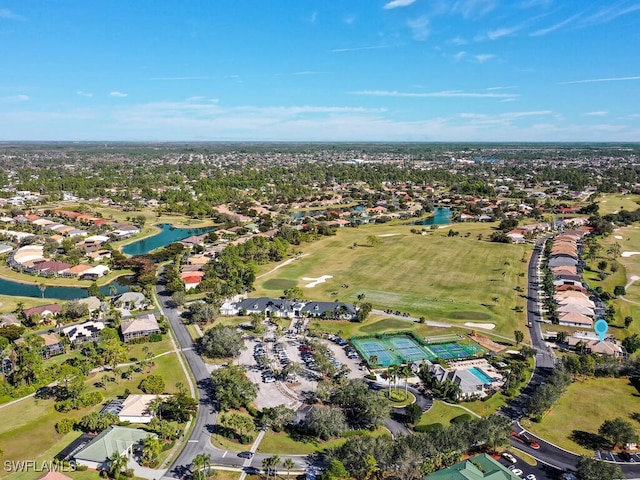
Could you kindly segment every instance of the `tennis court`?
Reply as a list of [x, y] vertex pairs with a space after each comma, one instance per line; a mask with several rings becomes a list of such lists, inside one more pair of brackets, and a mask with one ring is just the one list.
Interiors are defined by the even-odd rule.
[[468, 358], [483, 352], [482, 348], [476, 345], [464, 345], [459, 342], [451, 342], [436, 344], [421, 344], [418, 339], [401, 333], [400, 335], [383, 335], [379, 337], [352, 338], [351, 342], [365, 360], [369, 363], [372, 356], [377, 357], [377, 365], [386, 367], [392, 365], [404, 364], [410, 362], [419, 362], [423, 360], [433, 360], [438, 357], [446, 360]]
[[465, 345], [455, 342], [453, 343], [446, 343], [434, 345], [429, 345], [429, 347], [439, 358], [447, 360], [450, 359], [458, 359], [471, 357], [482, 352], [482, 350], [479, 346], [469, 345]]

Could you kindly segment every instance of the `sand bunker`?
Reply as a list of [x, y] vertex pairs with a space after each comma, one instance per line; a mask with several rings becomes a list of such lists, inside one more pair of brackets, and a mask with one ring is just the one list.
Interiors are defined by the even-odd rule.
[[634, 251], [626, 251], [621, 253], [621, 256], [627, 258], [625, 257], [630, 257], [634, 255], [640, 255], [640, 252]]
[[495, 324], [489, 323], [482, 323], [466, 322], [464, 325], [468, 327], [475, 328], [480, 328], [484, 329], [491, 330], [495, 328]]
[[623, 236], [617, 235], [615, 235], [614, 238], [617, 239], [623, 239]]
[[303, 277], [302, 279], [303, 281], [307, 281], [311, 282], [305, 285], [303, 285], [307, 288], [313, 288], [319, 284], [324, 283], [329, 279], [333, 278], [333, 276], [331, 275], [323, 275], [323, 276], [315, 278], [311, 277]]
[[400, 235], [399, 233], [390, 233], [388, 234], [384, 234], [376, 235], [379, 237], [390, 237]]

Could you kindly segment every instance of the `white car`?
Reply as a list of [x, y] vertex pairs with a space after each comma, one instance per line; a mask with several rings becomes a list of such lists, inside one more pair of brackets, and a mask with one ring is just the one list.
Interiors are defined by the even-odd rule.
[[524, 472], [521, 469], [515, 468], [511, 470], [513, 474], [519, 477], [521, 477], [522, 476]]
[[517, 461], [516, 459], [511, 453], [507, 452], [503, 452], [501, 456], [512, 463], [516, 463]]
[[536, 480], [536, 476], [533, 474], [529, 474], [528, 476], [527, 474], [526, 480]]

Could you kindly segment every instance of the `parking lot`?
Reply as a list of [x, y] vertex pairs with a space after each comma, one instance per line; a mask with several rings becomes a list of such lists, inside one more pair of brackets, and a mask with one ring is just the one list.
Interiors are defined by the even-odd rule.
[[[322, 378], [321, 374], [315, 370], [315, 364], [312, 352], [304, 346], [302, 334], [302, 322], [294, 319], [287, 335], [276, 337], [274, 325], [266, 321], [267, 330], [262, 339], [257, 339], [245, 334], [245, 348], [241, 351], [238, 364], [248, 367], [247, 377], [260, 387], [255, 405], [259, 408], [271, 407], [283, 404], [290, 408], [297, 409], [302, 405], [305, 393], [316, 391], [318, 380]], [[344, 365], [348, 367], [347, 378], [351, 379], [362, 378], [369, 370], [361, 364], [362, 360], [353, 349], [340, 339], [341, 345], [335, 342], [338, 337], [330, 337], [334, 340], [318, 339], [329, 348], [337, 367]], [[286, 375], [282, 373], [293, 363], [297, 364], [294, 369], [298, 373]]]

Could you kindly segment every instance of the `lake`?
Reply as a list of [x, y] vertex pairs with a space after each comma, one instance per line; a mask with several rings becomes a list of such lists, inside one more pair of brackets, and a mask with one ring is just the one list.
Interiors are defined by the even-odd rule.
[[[19, 296], [38, 298], [42, 298], [42, 294], [38, 285], [21, 283], [6, 279], [0, 277], [0, 295]], [[72, 300], [89, 297], [88, 290], [84, 288], [60, 286], [48, 286], [44, 293], [44, 298], [48, 298], [62, 300]], [[109, 285], [114, 285], [117, 289], [116, 294], [120, 294], [129, 291], [129, 287], [132, 283], [132, 276], [124, 276], [116, 279], [108, 285], [101, 287], [100, 290], [105, 296], [110, 296]]]
[[191, 236], [204, 234], [216, 230], [216, 227], [180, 228], [173, 227], [171, 224], [161, 224], [157, 225], [161, 230], [158, 234], [144, 239], [141, 239], [123, 247], [122, 252], [129, 255], [139, 255], [146, 254], [152, 251], [166, 246], [172, 243], [182, 240]]
[[434, 211], [434, 215], [426, 219], [414, 221], [410, 225], [445, 225], [451, 223], [452, 210], [447, 207], [436, 207]]

